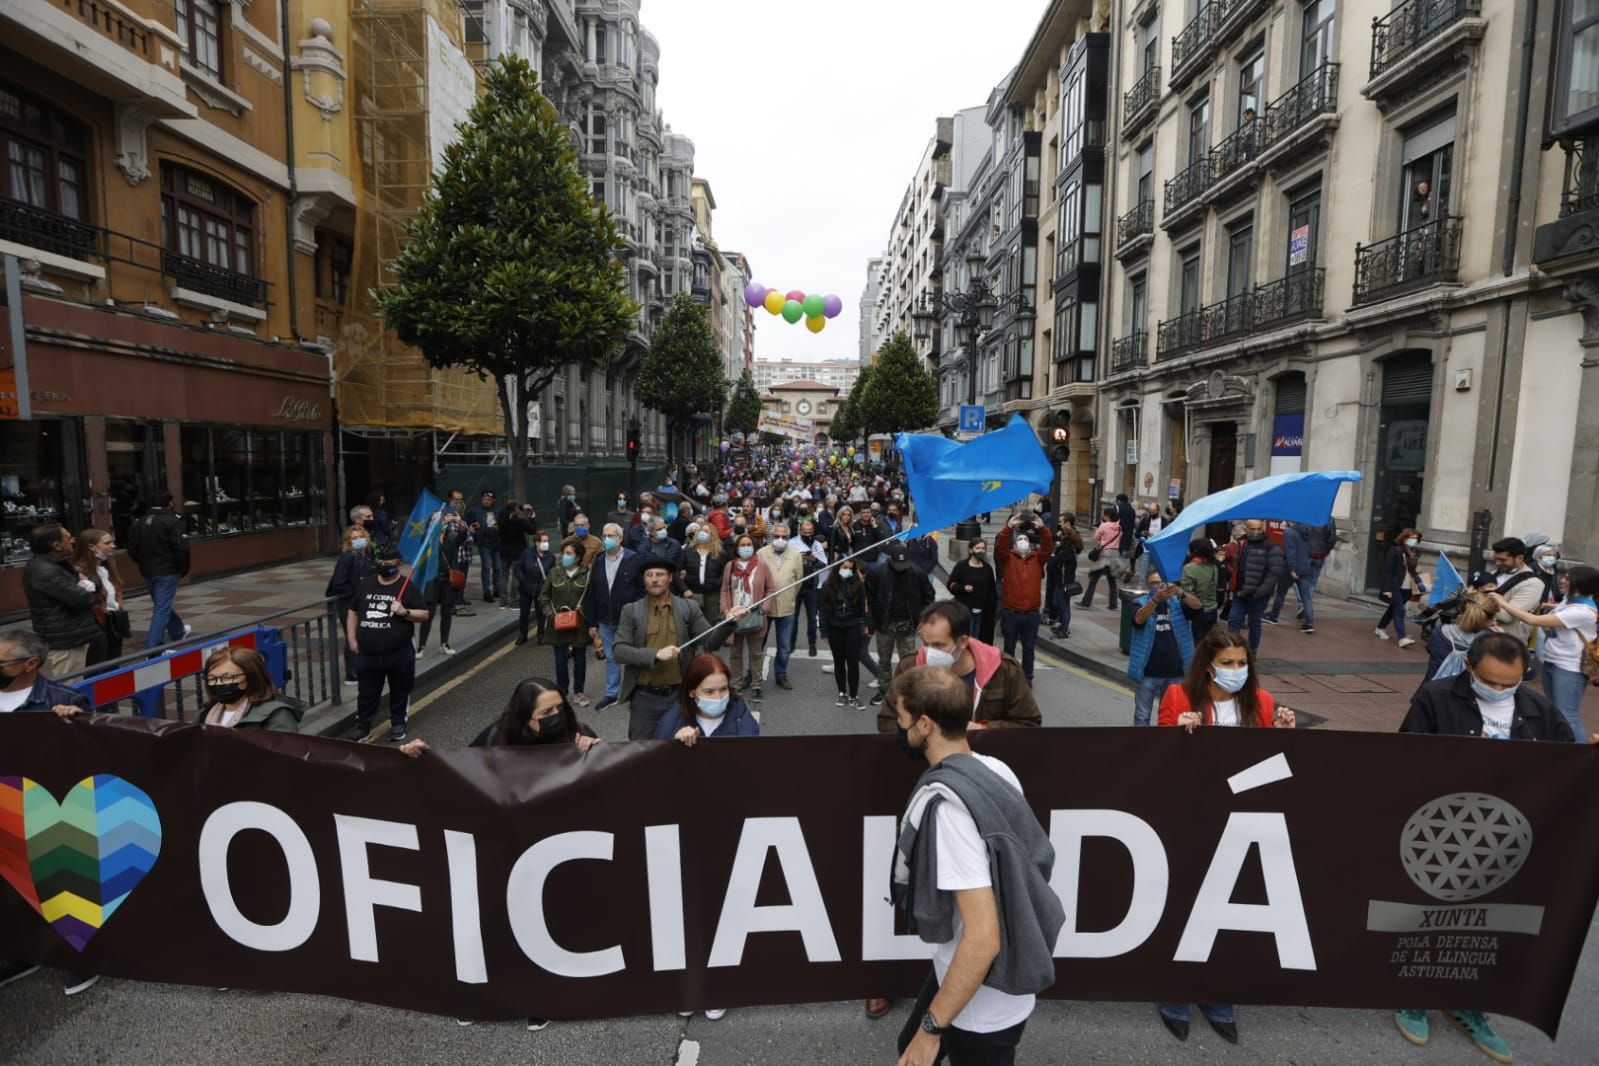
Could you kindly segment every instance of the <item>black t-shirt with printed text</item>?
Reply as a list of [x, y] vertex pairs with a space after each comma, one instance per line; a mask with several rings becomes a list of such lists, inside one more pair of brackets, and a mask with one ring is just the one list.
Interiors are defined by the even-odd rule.
[[1163, 678], [1182, 678], [1186, 672], [1182, 665], [1180, 649], [1172, 629], [1169, 603], [1158, 606], [1148, 622], [1154, 626], [1154, 640], [1144, 671], [1144, 677]]
[[412, 644], [414, 625], [410, 620], [391, 614], [391, 605], [403, 587], [402, 605], [407, 609], [420, 610], [424, 608], [422, 596], [414, 584], [403, 580], [384, 585], [374, 573], [362, 579], [358, 585], [351, 608], [356, 620], [356, 642], [361, 655], [383, 655]]

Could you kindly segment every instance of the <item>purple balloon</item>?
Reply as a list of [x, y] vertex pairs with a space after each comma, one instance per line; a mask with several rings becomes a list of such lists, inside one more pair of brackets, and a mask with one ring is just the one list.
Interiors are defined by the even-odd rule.
[[757, 282], [752, 281], [744, 288], [744, 297], [748, 306], [752, 308], [757, 308], [761, 307], [768, 291], [766, 287]]
[[724, 454], [730, 450], [731, 446], [730, 442], [726, 440], [720, 441], [720, 451]]
[[831, 319], [837, 316], [842, 310], [842, 299], [836, 295], [828, 294], [824, 299], [824, 314], [826, 318]]

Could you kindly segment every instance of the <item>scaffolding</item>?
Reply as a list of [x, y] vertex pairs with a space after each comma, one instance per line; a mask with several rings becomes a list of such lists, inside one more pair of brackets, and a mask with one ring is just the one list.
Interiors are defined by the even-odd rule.
[[391, 266], [408, 240], [408, 230], [432, 181], [428, 25], [434, 22], [457, 49], [464, 49], [461, 11], [454, 0], [360, 0], [353, 12], [354, 89], [361, 191], [352, 264], [353, 313], [334, 360], [341, 423], [349, 427], [446, 431], [465, 435], [501, 433], [502, 425], [495, 383], [464, 370], [432, 368], [419, 350], [401, 343], [383, 324], [371, 295], [392, 285]]

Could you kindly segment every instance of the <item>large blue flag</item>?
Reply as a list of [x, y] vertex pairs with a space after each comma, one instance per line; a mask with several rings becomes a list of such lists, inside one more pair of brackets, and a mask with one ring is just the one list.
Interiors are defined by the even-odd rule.
[[408, 580], [424, 589], [439, 571], [438, 524], [442, 501], [424, 488], [407, 520], [397, 546], [402, 557], [411, 563], [411, 571]]
[[1056, 470], [1043, 451], [1034, 431], [1018, 413], [1004, 429], [982, 435], [964, 445], [939, 435], [898, 433], [894, 442], [902, 457], [917, 524], [903, 535], [915, 536], [943, 528], [973, 516], [1016, 503], [1029, 494], [1048, 492]]
[[1433, 583], [1430, 587], [1426, 601], [1426, 606], [1437, 606], [1464, 587], [1464, 581], [1445, 553], [1441, 551], [1438, 554]]

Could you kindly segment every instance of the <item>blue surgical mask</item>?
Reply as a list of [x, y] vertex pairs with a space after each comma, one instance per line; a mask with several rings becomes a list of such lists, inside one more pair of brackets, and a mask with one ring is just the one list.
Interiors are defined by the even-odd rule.
[[1216, 667], [1212, 672], [1215, 683], [1225, 691], [1235, 694], [1243, 688], [1249, 677], [1249, 667], [1226, 668]]
[[1492, 687], [1472, 676], [1470, 683], [1471, 688], [1475, 696], [1480, 700], [1491, 703], [1502, 703], [1513, 699], [1520, 683], [1504, 690], [1500, 690]]
[[653, 536], [656, 541], [666, 541], [669, 532], [665, 529], [658, 529], [653, 532]]
[[586, 537], [590, 531], [589, 525], [579, 525], [574, 528], [574, 534], [580, 538]]
[[619, 546], [620, 542], [618, 538], [607, 536], [602, 539], [602, 543], [604, 550], [608, 552], [614, 550]]
[[753, 556], [754, 552], [754, 548], [749, 545], [739, 546], [738, 553], [740, 559], [747, 560]]
[[574, 568], [577, 563], [576, 557], [570, 553], [563, 553], [561, 560], [563, 566], [569, 569]]
[[730, 702], [730, 696], [725, 696], [719, 699], [714, 700], [703, 697], [697, 697], [696, 701], [699, 713], [708, 718], [720, 718], [726, 711]]
[[703, 530], [701, 530], [696, 533], [696, 539], [697, 543], [704, 544], [709, 542], [710, 536], [708, 532]]
[[365, 538], [352, 538], [351, 542], [351, 549], [355, 551], [363, 551], [368, 547], [369, 541]]

